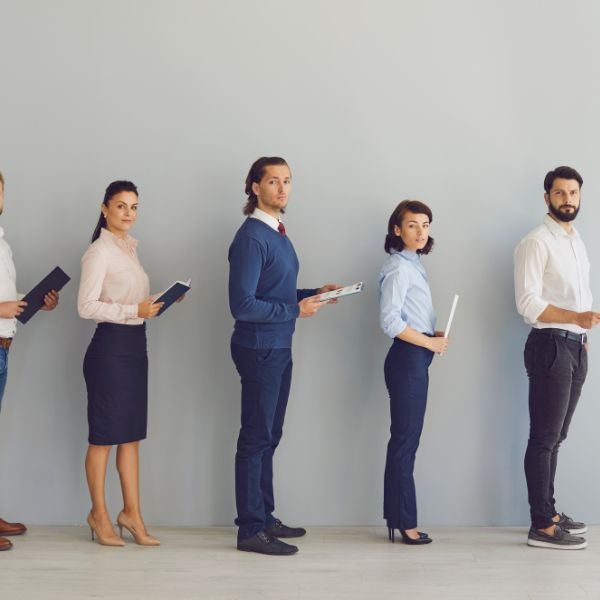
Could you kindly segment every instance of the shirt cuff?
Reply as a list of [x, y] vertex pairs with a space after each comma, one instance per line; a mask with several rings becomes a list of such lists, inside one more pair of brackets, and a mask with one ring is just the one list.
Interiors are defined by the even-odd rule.
[[138, 305], [136, 304], [134, 305], [125, 305], [125, 308], [126, 318], [130, 319], [137, 318], [138, 318]]
[[397, 320], [388, 325], [385, 325], [382, 327], [385, 334], [389, 337], [393, 339], [395, 338], [405, 330], [408, 325], [405, 321], [401, 320]]
[[549, 305], [549, 303], [537, 298], [536, 299], [532, 299], [524, 310], [523, 315], [528, 322], [533, 323], [537, 322], [539, 317], [545, 310]]

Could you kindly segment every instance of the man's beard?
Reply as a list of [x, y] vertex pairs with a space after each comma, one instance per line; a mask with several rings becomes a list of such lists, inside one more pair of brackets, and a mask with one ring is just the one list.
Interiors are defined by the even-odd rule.
[[[573, 212], [562, 212], [560, 208], [556, 208], [551, 202], [548, 205], [550, 213], [556, 217], [559, 220], [563, 222], [570, 222], [574, 220], [577, 216], [580, 207], [574, 208]], [[561, 206], [567, 206], [566, 204]]]

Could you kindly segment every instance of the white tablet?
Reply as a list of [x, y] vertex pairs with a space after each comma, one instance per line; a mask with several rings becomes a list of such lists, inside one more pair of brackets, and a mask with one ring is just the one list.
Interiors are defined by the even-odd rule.
[[364, 285], [362, 281], [354, 284], [321, 294], [318, 297], [321, 302], [342, 297], [359, 293], [363, 290]]

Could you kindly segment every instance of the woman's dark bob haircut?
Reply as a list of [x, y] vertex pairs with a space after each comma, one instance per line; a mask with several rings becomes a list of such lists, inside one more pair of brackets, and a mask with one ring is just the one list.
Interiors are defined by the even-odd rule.
[[[388, 224], [388, 231], [385, 240], [384, 248], [386, 253], [391, 253], [392, 248], [398, 251], [404, 250], [404, 243], [401, 237], [396, 235], [394, 230], [395, 226], [401, 227], [402, 222], [407, 212], [415, 214], [423, 214], [427, 216], [430, 224], [433, 221], [431, 209], [422, 202], [415, 200], [403, 200], [395, 209], [390, 217]], [[417, 251], [418, 254], [427, 254], [432, 251], [434, 243], [434, 239], [430, 236], [427, 242], [423, 249]]]

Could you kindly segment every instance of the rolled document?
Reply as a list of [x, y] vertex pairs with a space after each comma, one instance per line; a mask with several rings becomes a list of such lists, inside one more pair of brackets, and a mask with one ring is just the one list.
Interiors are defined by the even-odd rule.
[[455, 312], [459, 297], [459, 296], [455, 294], [454, 297], [452, 306], [447, 324], [444, 333], [444, 338], [448, 338], [450, 331]]

